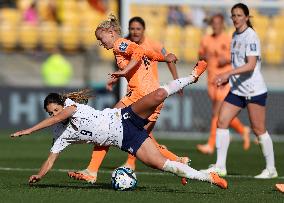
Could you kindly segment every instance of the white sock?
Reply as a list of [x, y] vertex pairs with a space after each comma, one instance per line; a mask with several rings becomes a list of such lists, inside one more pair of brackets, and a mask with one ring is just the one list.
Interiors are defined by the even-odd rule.
[[270, 136], [267, 131], [265, 133], [259, 136], [258, 137], [262, 152], [265, 158], [266, 162], [266, 168], [274, 170], [275, 168], [275, 164], [274, 155], [273, 144]]
[[189, 77], [180, 78], [172, 81], [167, 84], [160, 87], [160, 88], [164, 88], [168, 93], [168, 97], [169, 96], [177, 92], [186, 86], [194, 82], [197, 79], [194, 76], [190, 75], [189, 76]]
[[210, 182], [211, 180], [210, 175], [205, 173], [203, 173], [192, 168], [185, 164], [179, 162], [167, 160], [166, 161], [163, 167], [163, 169], [164, 171], [172, 173], [178, 176], [187, 178], [191, 179], [195, 179], [203, 181], [207, 181]]
[[226, 169], [226, 162], [228, 147], [229, 149], [230, 139], [229, 130], [227, 129], [223, 129], [217, 128], [216, 133], [216, 140], [217, 156], [216, 167], [223, 169]]

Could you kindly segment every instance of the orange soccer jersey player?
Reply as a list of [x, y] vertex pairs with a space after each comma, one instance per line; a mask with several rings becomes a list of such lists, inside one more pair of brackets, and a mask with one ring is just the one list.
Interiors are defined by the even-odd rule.
[[[118, 66], [120, 70], [114, 73], [113, 75], [118, 75], [118, 77], [109, 79], [107, 83], [107, 89], [111, 90], [113, 84], [117, 82], [119, 76], [123, 76], [128, 80], [128, 91], [125, 97], [120, 100], [113, 108], [123, 108], [132, 104], [147, 94], [159, 88], [159, 84], [157, 72], [157, 67], [154, 68], [156, 61], [165, 61], [165, 53], [157, 52], [148, 44], [150, 44], [149, 40], [144, 40], [145, 43], [141, 46], [129, 40], [123, 38], [119, 38], [114, 41], [113, 45], [104, 44], [103, 39], [98, 38], [107, 50], [109, 45], [113, 50]], [[89, 164], [88, 168], [82, 171], [68, 173], [70, 177], [77, 179], [85, 180], [88, 182], [95, 183], [97, 176], [97, 172], [109, 148], [107, 147], [101, 147], [95, 146], [93, 152], [91, 161]], [[160, 113], [162, 106], [160, 104], [149, 118], [149, 122], [145, 127], [150, 136], [155, 142], [156, 145], [160, 152], [169, 159], [185, 163], [188, 163], [189, 159], [186, 157], [179, 157], [157, 143], [151, 134], [151, 132]], [[129, 154], [128, 159], [125, 165], [133, 169], [135, 168], [135, 157]], [[177, 77], [175, 66], [170, 68], [174, 78]], [[112, 20], [105, 22], [113, 26], [113, 30], [118, 29]], [[167, 57], [174, 59], [174, 55], [170, 54]]]
[[[199, 55], [201, 59], [205, 59], [208, 64], [208, 76], [207, 80], [208, 84], [208, 93], [209, 97], [212, 102], [212, 114], [210, 134], [207, 144], [201, 145], [197, 145], [197, 149], [201, 152], [205, 154], [212, 154], [215, 148], [216, 132], [218, 116], [217, 116], [223, 101], [227, 95], [230, 89], [229, 83], [221, 87], [217, 87], [214, 80], [216, 76], [229, 70], [232, 68], [230, 64], [230, 38], [227, 34], [223, 32], [224, 26], [224, 19], [221, 14], [217, 14], [212, 17], [210, 22], [213, 32], [211, 35], [207, 35], [202, 39], [199, 51]], [[250, 144], [249, 134], [250, 130], [248, 127], [243, 125], [238, 118], [234, 118], [230, 125], [236, 132], [243, 136], [244, 144], [243, 146], [246, 151], [249, 148]]]

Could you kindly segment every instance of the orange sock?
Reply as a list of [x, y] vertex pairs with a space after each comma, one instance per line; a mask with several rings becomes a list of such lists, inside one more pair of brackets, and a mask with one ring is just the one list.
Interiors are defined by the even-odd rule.
[[135, 169], [136, 157], [128, 153], [128, 157], [126, 163], [129, 167], [130, 165], [130, 168]]
[[231, 121], [230, 126], [231, 127], [242, 136], [243, 136], [244, 130], [244, 126], [240, 120], [236, 117]]
[[217, 124], [218, 116], [213, 116], [211, 120], [210, 134], [208, 140], [208, 145], [214, 149], [215, 148], [216, 138], [216, 134]]
[[178, 157], [178, 156], [168, 150], [164, 147], [159, 144], [154, 137], [152, 133], [149, 134], [149, 135], [152, 139], [154, 143], [162, 155], [166, 157], [167, 158], [172, 161], [176, 161]]
[[97, 172], [105, 156], [109, 149], [109, 147], [101, 146], [94, 146], [94, 147], [91, 160], [87, 169], [92, 172]]

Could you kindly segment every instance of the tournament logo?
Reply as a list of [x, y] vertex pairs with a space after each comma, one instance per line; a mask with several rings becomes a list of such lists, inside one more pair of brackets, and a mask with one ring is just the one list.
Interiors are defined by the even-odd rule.
[[119, 45], [119, 50], [123, 52], [125, 52], [126, 48], [127, 50], [128, 44], [124, 42], [120, 42], [122, 43]]
[[256, 45], [257, 44], [253, 43], [251, 44], [250, 45], [250, 50], [252, 51], [256, 51]]

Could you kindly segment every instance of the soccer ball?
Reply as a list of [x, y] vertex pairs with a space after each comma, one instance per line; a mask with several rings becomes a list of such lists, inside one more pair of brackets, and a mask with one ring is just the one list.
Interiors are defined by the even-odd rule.
[[119, 167], [114, 170], [112, 174], [111, 181], [112, 188], [115, 190], [125, 191], [126, 190], [134, 190], [137, 185], [137, 179], [135, 174], [133, 170], [129, 168], [123, 167]]

